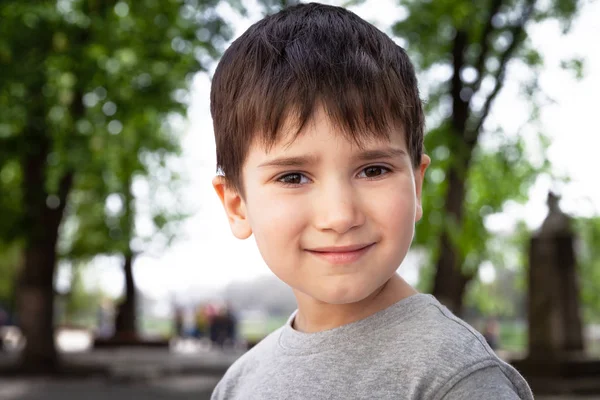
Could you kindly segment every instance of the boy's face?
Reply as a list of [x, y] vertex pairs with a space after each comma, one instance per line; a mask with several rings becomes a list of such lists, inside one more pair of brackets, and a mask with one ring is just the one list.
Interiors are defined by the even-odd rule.
[[362, 149], [343, 137], [321, 110], [296, 139], [285, 138], [268, 151], [260, 145], [252, 145], [242, 170], [245, 194], [243, 199], [235, 190], [228, 188], [221, 177], [214, 178], [214, 185], [224, 204], [234, 235], [243, 240], [253, 234], [263, 258], [271, 270], [294, 290], [318, 301], [333, 304], [346, 304], [358, 302], [373, 293], [392, 277], [404, 258], [413, 239], [415, 222], [423, 216], [420, 201], [423, 176], [430, 159], [425, 155], [419, 168], [413, 169], [402, 132], [393, 132], [390, 140], [373, 138], [366, 141]]

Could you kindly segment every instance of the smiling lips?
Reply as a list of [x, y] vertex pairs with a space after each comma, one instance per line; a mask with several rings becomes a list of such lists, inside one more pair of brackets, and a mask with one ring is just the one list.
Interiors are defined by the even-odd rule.
[[368, 244], [363, 244], [346, 246], [332, 247], [326, 247], [311, 249], [307, 249], [308, 252], [318, 257], [319, 257], [332, 264], [348, 264], [356, 261], [364, 255], [375, 243], [370, 243]]

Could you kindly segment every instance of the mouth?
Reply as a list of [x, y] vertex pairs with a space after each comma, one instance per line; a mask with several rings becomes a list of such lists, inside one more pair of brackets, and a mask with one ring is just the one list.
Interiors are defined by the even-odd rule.
[[306, 251], [313, 255], [322, 259], [332, 264], [349, 264], [358, 260], [373, 247], [376, 243], [368, 243], [364, 244], [358, 244], [345, 246], [323, 247], [311, 249], [307, 249]]

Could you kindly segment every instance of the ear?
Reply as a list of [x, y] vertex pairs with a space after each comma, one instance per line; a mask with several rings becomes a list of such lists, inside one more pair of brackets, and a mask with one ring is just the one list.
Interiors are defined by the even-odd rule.
[[252, 233], [252, 231], [248, 220], [245, 202], [240, 194], [230, 185], [226, 181], [225, 177], [221, 176], [216, 176], [212, 181], [213, 186], [222, 203], [228, 218], [231, 230], [234, 236], [240, 239], [247, 239]]
[[431, 161], [430, 157], [424, 154], [421, 157], [421, 163], [418, 168], [414, 170], [415, 176], [415, 184], [417, 205], [415, 218], [415, 222], [420, 220], [423, 215], [422, 200], [422, 189], [425, 172]]

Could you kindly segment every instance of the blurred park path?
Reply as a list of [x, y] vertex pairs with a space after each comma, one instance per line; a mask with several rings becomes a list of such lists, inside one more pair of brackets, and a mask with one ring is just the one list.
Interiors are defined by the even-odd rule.
[[101, 349], [85, 352], [63, 353], [61, 357], [65, 367], [66, 374], [55, 378], [28, 377], [10, 374], [12, 367], [16, 366], [18, 353], [0, 353], [0, 400], [49, 400], [60, 399], [64, 400], [79, 399], [94, 400], [98, 399], [125, 400], [137, 399], [160, 400], [184, 400], [191, 399], [200, 400], [209, 399], [213, 388], [229, 366], [242, 354], [238, 351], [224, 351], [203, 348], [189, 343], [174, 349], [162, 348], [129, 348]]
[[600, 400], [600, 396], [594, 395], [590, 396], [586, 396], [564, 395], [558, 395], [556, 396], [535, 396], [535, 400]]
[[[192, 341], [171, 348], [131, 348], [101, 349], [85, 352], [63, 353], [62, 360], [70, 372], [62, 377], [52, 378], [30, 377], [5, 375], [1, 371], [6, 371], [16, 364], [18, 354], [0, 353], [0, 400], [73, 400], [77, 399], [96, 400], [104, 399], [117, 400], [143, 399], [148, 400], [209, 400], [213, 389], [225, 371], [242, 353], [241, 351], [224, 351], [196, 346]], [[600, 396], [584, 396], [563, 395], [559, 396], [535, 396], [539, 400], [600, 400]], [[79, 371], [74, 376], [72, 371]]]
[[83, 380], [63, 380], [43, 378], [16, 378], [12, 379], [0, 378], [0, 400], [73, 400], [77, 399], [96, 400], [131, 400], [135, 399], [154, 400], [210, 400], [210, 395], [219, 378], [218, 376], [187, 376], [185, 377], [169, 377], [148, 381], [128, 383], [96, 378]]
[[[242, 353], [241, 351], [224, 351], [197, 346], [192, 342], [186, 342], [172, 348], [131, 348], [101, 349], [85, 352], [64, 352], [61, 358], [70, 372], [58, 378], [13, 376], [2, 374], [16, 364], [17, 354], [4, 353], [0, 355], [0, 400], [73, 400], [77, 399], [96, 400], [104, 399], [119, 400], [143, 399], [148, 400], [209, 400], [213, 389], [225, 371]], [[536, 400], [600, 400], [600, 396], [587, 396], [560, 395], [556, 396], [536, 396]]]
[[[193, 376], [178, 376], [162, 377], [151, 380], [131, 382], [120, 382], [108, 379], [64, 380], [41, 378], [33, 379], [18, 378], [10, 379], [0, 378], [0, 400], [73, 400], [77, 399], [96, 400], [104, 399], [117, 400], [130, 400], [134, 399], [155, 400], [209, 400], [211, 392], [219, 380], [219, 376], [209, 376], [195, 375]], [[600, 396], [536, 396], [536, 400], [600, 400]]]
[[[233, 350], [225, 351], [188, 347], [177, 351], [167, 348], [129, 348], [99, 349], [87, 352], [63, 353], [61, 357], [66, 371], [81, 376], [106, 376], [112, 379], [126, 381], [133, 381], [141, 379], [152, 379], [156, 377], [198, 375], [221, 376], [226, 370], [243, 352]], [[2, 376], [2, 371], [10, 373], [11, 369], [17, 365], [17, 353], [9, 354], [0, 354], [0, 376]]]

